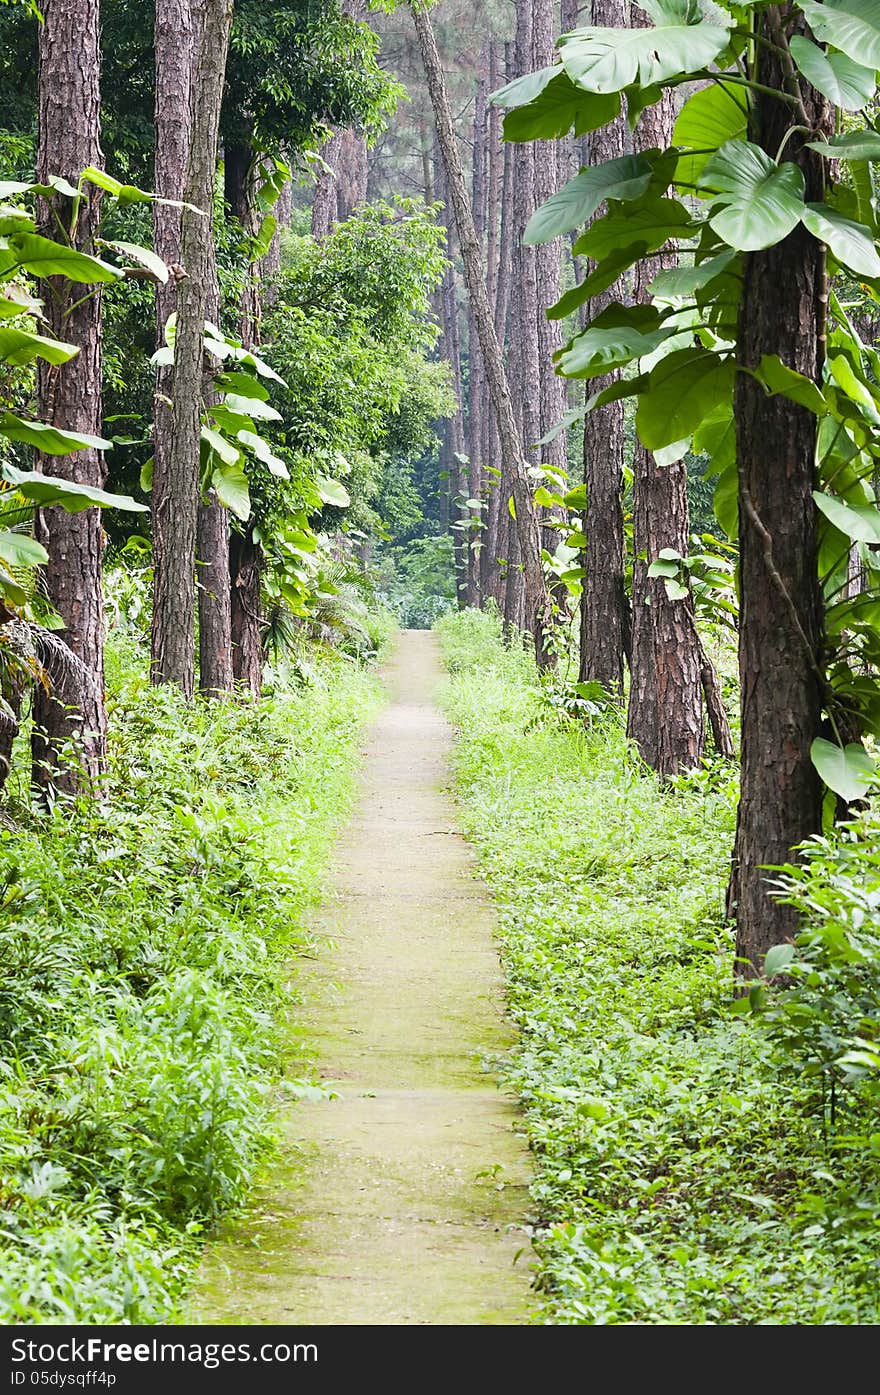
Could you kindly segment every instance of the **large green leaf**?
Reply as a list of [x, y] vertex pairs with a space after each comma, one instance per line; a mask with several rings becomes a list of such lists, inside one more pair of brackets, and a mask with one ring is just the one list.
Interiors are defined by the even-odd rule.
[[562, 296], [559, 301], [547, 310], [548, 317], [552, 319], [564, 318], [587, 301], [617, 282], [624, 271], [648, 254], [645, 244], [637, 243], [619, 249], [600, 262], [584, 280]]
[[707, 163], [699, 180], [701, 187], [714, 192], [713, 206], [721, 209], [710, 218], [711, 226], [728, 245], [740, 251], [758, 251], [777, 244], [790, 234], [801, 220], [804, 210], [804, 177], [799, 167], [790, 162], [779, 165], [757, 146], [747, 141], [728, 141]]
[[137, 244], [119, 240], [106, 242], [106, 245], [128, 260], [148, 271], [153, 278], [162, 285], [167, 284], [169, 277], [168, 265], [154, 252]]
[[849, 744], [844, 748], [817, 737], [812, 743], [810, 754], [813, 765], [828, 788], [848, 802], [863, 798], [877, 778], [877, 765], [861, 744]]
[[754, 375], [768, 391], [771, 395], [782, 395], [806, 408], [817, 416], [824, 416], [828, 411], [828, 405], [819, 388], [812, 380], [785, 365], [777, 355], [764, 355], [758, 368], [754, 370]]
[[24, 472], [9, 464], [3, 464], [0, 469], [3, 478], [17, 489], [24, 497], [41, 505], [58, 505], [70, 512], [79, 512], [91, 507], [114, 508], [129, 512], [149, 512], [149, 507], [127, 496], [116, 495], [95, 487], [35, 472]]
[[25, 210], [9, 204], [0, 204], [0, 236], [6, 236], [19, 232], [30, 232], [35, 231], [35, 223], [33, 217]]
[[809, 142], [807, 147], [829, 158], [849, 162], [880, 161], [880, 134], [870, 129], [846, 132], [826, 140]]
[[673, 352], [651, 371], [649, 387], [641, 396], [637, 410], [636, 425], [639, 437], [647, 449], [655, 450], [691, 436], [710, 413], [731, 398], [735, 373], [734, 361], [699, 348], [686, 348]]
[[820, 4], [813, 0], [800, 0], [800, 7], [816, 38], [840, 50], [856, 62], [876, 69], [880, 68], [880, 12], [876, 0], [826, 0]]
[[[515, 106], [504, 116], [503, 131], [505, 140], [515, 142], [537, 139], [556, 139], [573, 130], [575, 137], [595, 130], [613, 120], [620, 112], [621, 100], [619, 94], [593, 94], [575, 86], [563, 69], [557, 66], [543, 71], [552, 75], [548, 83], [525, 104]], [[509, 89], [516, 88], [523, 79], [509, 85]]]
[[559, 372], [566, 377], [590, 378], [609, 372], [651, 352], [676, 332], [676, 327], [665, 322], [655, 307], [646, 305], [625, 306], [613, 303], [562, 351], [558, 359]]
[[798, 68], [811, 84], [835, 105], [849, 111], [859, 111], [871, 101], [876, 89], [876, 72], [841, 53], [825, 52], [802, 35], [794, 34], [789, 41], [790, 52]]
[[683, 74], [697, 73], [722, 53], [729, 43], [729, 30], [704, 21], [685, 0], [664, 0], [653, 8], [657, 22], [654, 28], [620, 29], [595, 27], [576, 31], [560, 39], [562, 61], [573, 82], [589, 91], [599, 93], [619, 92], [638, 82], [643, 88]]
[[0, 559], [9, 567], [31, 567], [45, 564], [49, 559], [49, 555], [43, 546], [32, 537], [3, 529], [0, 533]]
[[245, 415], [258, 420], [275, 421], [283, 420], [281, 413], [267, 402], [254, 395], [247, 396], [234, 393], [228, 393], [225, 398], [223, 404], [230, 413]]
[[221, 464], [212, 471], [211, 483], [221, 503], [241, 520], [246, 522], [250, 518], [251, 505], [247, 478], [240, 464]]
[[345, 508], [350, 505], [351, 499], [347, 489], [337, 480], [327, 476], [320, 475], [315, 478], [315, 483], [323, 503], [339, 508]]
[[802, 223], [818, 240], [826, 244], [839, 264], [859, 276], [870, 279], [880, 277], [880, 259], [870, 229], [845, 217], [824, 203], [807, 203], [802, 216]]
[[831, 354], [828, 363], [828, 369], [833, 381], [850, 400], [858, 406], [860, 412], [873, 426], [880, 427], [880, 404], [869, 386], [855, 371], [850, 361], [845, 354]]
[[584, 255], [598, 262], [624, 247], [642, 243], [647, 252], [656, 251], [671, 239], [685, 236], [694, 226], [689, 211], [676, 199], [658, 198], [632, 208], [614, 205], [579, 238], [575, 248], [576, 255]]
[[75, 346], [10, 326], [0, 327], [0, 359], [13, 366], [21, 366], [31, 362], [37, 358], [56, 365], [68, 362], [79, 353], [79, 349]]
[[239, 465], [241, 458], [241, 452], [222, 434], [204, 425], [201, 428], [201, 440], [219, 459], [224, 464], [230, 466]]
[[649, 287], [652, 296], [663, 298], [688, 298], [709, 286], [713, 280], [727, 270], [737, 254], [731, 249], [726, 249], [713, 257], [707, 258], [694, 266], [672, 268], [659, 272]]
[[8, 240], [9, 247], [22, 267], [39, 278], [61, 275], [76, 283], [87, 284], [108, 283], [122, 278], [122, 273], [102, 260], [88, 255], [34, 233], [22, 233], [11, 236]]
[[520, 107], [531, 103], [538, 98], [562, 71], [561, 64], [555, 63], [516, 78], [490, 94], [489, 99], [490, 104], [511, 108]]
[[112, 448], [112, 442], [92, 435], [65, 431], [45, 423], [26, 421], [9, 412], [4, 412], [0, 417], [0, 434], [12, 440], [31, 445], [44, 454], [61, 455], [85, 449], [106, 450]]
[[821, 491], [813, 491], [813, 498], [821, 513], [841, 532], [852, 541], [880, 544], [880, 509], [875, 505], [852, 506], [838, 497]]
[[214, 381], [214, 385], [219, 391], [234, 393], [241, 397], [256, 398], [263, 402], [268, 401], [270, 395], [268, 390], [257, 378], [250, 374], [234, 371], [229, 371], [218, 376]]
[[688, 185], [696, 184], [712, 152], [717, 150], [731, 140], [743, 140], [747, 133], [749, 108], [747, 88], [722, 81], [694, 92], [685, 103], [675, 123], [673, 134], [673, 144], [682, 150], [676, 171], [676, 180]]
[[624, 201], [637, 198], [646, 192], [654, 176], [653, 167], [640, 154], [619, 157], [590, 168], [583, 169], [533, 215], [525, 229], [524, 242], [529, 245], [544, 243], [587, 223], [602, 203], [610, 198]]
[[284, 462], [274, 454], [267, 442], [255, 432], [248, 430], [243, 430], [238, 433], [238, 439], [267, 467], [271, 474], [279, 478], [286, 479], [290, 478], [289, 472]]

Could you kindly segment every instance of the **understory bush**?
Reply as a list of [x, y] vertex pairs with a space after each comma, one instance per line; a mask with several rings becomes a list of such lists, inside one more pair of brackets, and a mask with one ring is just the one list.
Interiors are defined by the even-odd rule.
[[[719, 762], [661, 787], [627, 743], [621, 717], [613, 709], [585, 724], [549, 707], [525, 652], [503, 647], [498, 620], [472, 611], [443, 619], [438, 627], [451, 676], [446, 703], [459, 732], [456, 761], [462, 814], [497, 902], [510, 1010], [520, 1029], [518, 1046], [503, 1067], [521, 1095], [536, 1172], [534, 1184], [536, 1279], [547, 1324], [849, 1324], [878, 1321], [876, 1253], [880, 1212], [876, 1159], [865, 1100], [831, 1120], [815, 1084], [774, 1027], [776, 1005], [810, 1000], [817, 985], [808, 977], [768, 984], [769, 1013], [739, 1013], [734, 996], [734, 938], [724, 919], [724, 896], [734, 824], [736, 781], [732, 767]], [[838, 889], [836, 910], [820, 911], [797, 954], [806, 961], [821, 918], [826, 940], [846, 910], [851, 943], [862, 949], [868, 915], [877, 927], [877, 856], [849, 901]], [[807, 911], [829, 880], [818, 859], [793, 890]], [[864, 1016], [846, 1014], [831, 1050], [858, 1037], [867, 1051]]]
[[59, 800], [49, 815], [32, 809], [23, 783], [9, 782], [0, 838], [0, 1322], [162, 1322], [173, 1318], [204, 1230], [243, 1198], [271, 1132], [270, 1085], [284, 1069], [297, 1071], [278, 1029], [286, 964], [305, 940], [301, 913], [316, 893], [332, 831], [349, 801], [359, 731], [377, 699], [376, 681], [354, 662], [318, 654], [300, 686], [286, 690], [277, 672], [272, 694], [260, 703], [184, 703], [175, 690], [150, 688], [136, 638], [119, 630], [108, 653], [111, 745], [106, 790], [97, 805]]

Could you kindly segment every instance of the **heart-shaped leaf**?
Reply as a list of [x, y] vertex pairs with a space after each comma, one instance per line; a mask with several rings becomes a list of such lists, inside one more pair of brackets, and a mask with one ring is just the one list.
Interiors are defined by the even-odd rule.
[[639, 437], [648, 450], [653, 450], [667, 446], [691, 436], [710, 413], [731, 398], [735, 373], [734, 361], [699, 348], [684, 348], [673, 353], [659, 363], [651, 372], [649, 386], [640, 399], [637, 411], [636, 424]]
[[683, 74], [696, 73], [718, 57], [730, 42], [728, 29], [702, 21], [688, 23], [682, 5], [668, 3], [655, 9], [655, 18], [662, 16], [653, 28], [622, 29], [595, 27], [578, 30], [560, 40], [562, 61], [573, 82], [589, 91], [599, 93], [619, 92], [636, 83], [643, 88]]
[[844, 748], [817, 737], [812, 744], [810, 753], [812, 762], [826, 786], [849, 803], [864, 797], [877, 777], [877, 765], [861, 744], [849, 744]]
[[653, 176], [652, 166], [641, 155], [619, 157], [581, 171], [535, 213], [527, 225], [523, 240], [528, 246], [550, 241], [588, 222], [601, 204], [610, 198], [626, 201], [640, 197], [650, 186]]
[[790, 52], [799, 70], [813, 86], [835, 105], [849, 111], [859, 111], [871, 101], [876, 89], [876, 72], [842, 53], [825, 52], [802, 35], [794, 34], [789, 41]]
[[826, 244], [839, 264], [861, 277], [872, 279], [880, 276], [880, 260], [871, 231], [866, 227], [845, 217], [824, 203], [808, 203], [802, 215], [802, 223], [816, 238]]
[[880, 68], [880, 10], [875, 0], [826, 0], [820, 4], [813, 0], [800, 0], [800, 7], [816, 38], [840, 50], [856, 62], [876, 69]]
[[713, 206], [721, 208], [710, 220], [711, 226], [728, 245], [740, 251], [758, 251], [777, 244], [790, 234], [801, 220], [804, 210], [804, 177], [799, 167], [789, 162], [780, 166], [751, 141], [728, 141], [707, 163], [699, 180], [700, 187], [714, 192]]

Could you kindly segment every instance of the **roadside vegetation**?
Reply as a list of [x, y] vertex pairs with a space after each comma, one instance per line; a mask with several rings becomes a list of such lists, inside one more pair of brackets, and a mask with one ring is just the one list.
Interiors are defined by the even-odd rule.
[[560, 714], [523, 651], [503, 646], [500, 622], [490, 614], [468, 613], [443, 620], [438, 627], [451, 676], [446, 705], [459, 731], [457, 770], [464, 822], [499, 907], [510, 1007], [523, 1037], [506, 1070], [521, 1096], [538, 1173], [534, 1191], [542, 1320], [552, 1323], [864, 1323], [878, 1320], [876, 1253], [880, 1206], [877, 1184], [878, 1098], [868, 1058], [838, 1064], [876, 1004], [877, 927], [867, 912], [880, 894], [875, 815], [820, 844], [793, 886], [804, 918], [792, 989], [758, 985], [751, 998], [732, 999], [733, 930], [725, 923], [723, 898], [735, 820], [736, 778], [730, 764], [715, 763], [661, 786], [627, 741], [619, 714], [612, 712], [585, 725]]
[[297, 1064], [279, 1033], [280, 1014], [290, 1011], [289, 982], [306, 939], [303, 914], [319, 890], [332, 834], [350, 802], [359, 733], [379, 701], [378, 683], [361, 661], [312, 647], [297, 670], [289, 665], [260, 704], [184, 703], [174, 687], [150, 688], [143, 651], [129, 633], [117, 629], [108, 648], [112, 726], [106, 779], [100, 803], [59, 797], [50, 814], [34, 815], [28, 800], [8, 790], [0, 841], [3, 916], [0, 925], [0, 1322], [156, 1323], [173, 1319], [207, 1227], [240, 1202], [271, 1139], [272, 1087], [284, 1072], [295, 1080]]

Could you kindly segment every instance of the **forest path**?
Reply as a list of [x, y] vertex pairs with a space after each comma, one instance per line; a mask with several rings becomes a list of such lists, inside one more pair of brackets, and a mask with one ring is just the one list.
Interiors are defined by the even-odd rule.
[[528, 1204], [529, 1158], [515, 1131], [515, 1106], [480, 1068], [480, 1054], [508, 1050], [512, 1036], [503, 1016], [501, 972], [493, 939], [495, 912], [475, 873], [475, 857], [457, 829], [455, 805], [446, 790], [452, 730], [432, 700], [442, 674], [433, 635], [404, 632], [384, 672], [393, 698], [369, 736], [359, 808], [337, 847], [331, 895], [311, 921], [314, 938], [330, 945], [296, 977], [303, 1002], [292, 1015], [318, 1049], [319, 1076], [338, 1098], [286, 1105], [282, 1119], [284, 1154], [267, 1176], [251, 1211], [208, 1246], [189, 1321], [307, 1325], [522, 1324], [529, 1321], [528, 1241], [522, 1229]]

